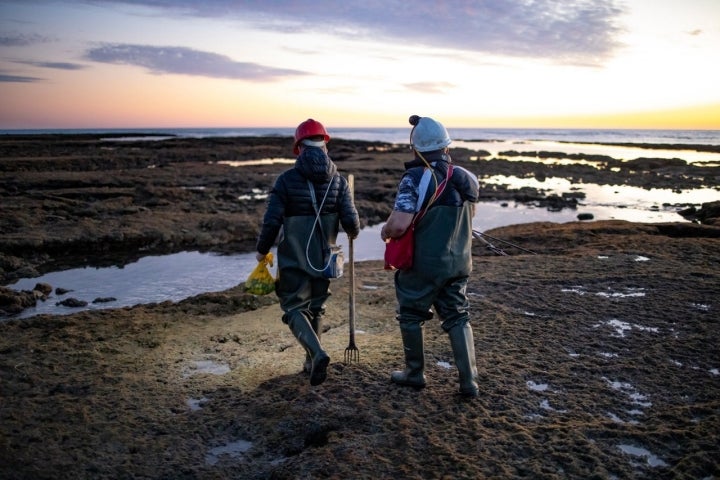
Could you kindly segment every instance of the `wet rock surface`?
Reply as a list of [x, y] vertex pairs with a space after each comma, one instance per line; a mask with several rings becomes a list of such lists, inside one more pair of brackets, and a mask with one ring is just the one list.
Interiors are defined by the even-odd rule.
[[[321, 340], [331, 357], [327, 381], [313, 388], [301, 368], [305, 354], [284, 324], [274, 295], [249, 295], [242, 286], [177, 302], [0, 321], [0, 470], [4, 479], [123, 478], [249, 479], [332, 478], [604, 478], [691, 479], [719, 477], [720, 388], [716, 342], [720, 332], [720, 227], [707, 223], [636, 224], [619, 221], [524, 224], [485, 232], [535, 252], [531, 254], [503, 246], [509, 256], [499, 256], [479, 242], [474, 243], [474, 267], [468, 290], [481, 390], [478, 400], [461, 400], [449, 341], [436, 318], [425, 324], [428, 386], [421, 392], [392, 385], [388, 375], [403, 365], [400, 336], [394, 316], [393, 274], [374, 261], [356, 265], [356, 323], [360, 362], [342, 363], [348, 343], [348, 277], [334, 280]], [[216, 161], [285, 157], [290, 139], [215, 139], [127, 142], [60, 136], [49, 142], [25, 138], [0, 138], [1, 256], [2, 278], [64, 265], [115, 264], [155, 251], [168, 253], [185, 248], [231, 251], [252, 251], [264, 200], [237, 200], [266, 190], [286, 164], [231, 168]], [[364, 222], [377, 223], [386, 218], [407, 151], [404, 147], [333, 140], [333, 156], [343, 173], [355, 173], [357, 202]], [[648, 185], [674, 177], [681, 189], [690, 167], [679, 164], [652, 170], [558, 167], [499, 160], [474, 163], [460, 150], [454, 160], [481, 174], [546, 175]], [[483, 190], [485, 198], [509, 199], [525, 193], [494, 186]], [[703, 180], [718, 185], [711, 167]], [[44, 295], [47, 285], [24, 295]]]
[[302, 368], [304, 353], [282, 321], [276, 297], [248, 295], [243, 286], [178, 302], [0, 322], [0, 469], [8, 479], [45, 478], [241, 478], [256, 479], [275, 478], [604, 478], [681, 479], [717, 477], [720, 384], [715, 339], [719, 336], [720, 260], [717, 227], [699, 225], [666, 234], [661, 226], [607, 221], [561, 224], [537, 223], [492, 230], [490, 234], [535, 251], [536, 256], [507, 249], [511, 256], [497, 256], [477, 245], [468, 292], [481, 390], [480, 398], [468, 402], [457, 395], [458, 381], [448, 338], [435, 318], [425, 324], [426, 388], [420, 391], [392, 385], [389, 372], [403, 367], [402, 345], [394, 313], [393, 273], [383, 270], [381, 261], [356, 265], [356, 319], [359, 362], [342, 362], [348, 343], [348, 277], [334, 281], [321, 341], [331, 357], [327, 381], [313, 388]]
[[[0, 138], [0, 202], [0, 283], [61, 267], [121, 265], [146, 254], [172, 253], [191, 248], [207, 251], [240, 252], [253, 250], [268, 190], [279, 173], [288, 168], [287, 164], [232, 166], [221, 162], [242, 162], [290, 157], [292, 139], [280, 137], [193, 138], [123, 141], [121, 135], [5, 135]], [[541, 163], [500, 158], [485, 160], [474, 151], [456, 148], [452, 150], [453, 161], [484, 177], [503, 175], [542, 179], [559, 176], [576, 183], [591, 183], [677, 189], [720, 186], [720, 167], [672, 161], [640, 159], [628, 162], [588, 155], [573, 155], [594, 163], [569, 165]], [[330, 154], [343, 174], [355, 174], [357, 208], [365, 225], [381, 224], [390, 212], [397, 182], [410, 155], [405, 145], [333, 139]], [[508, 185], [482, 184], [481, 199], [520, 202], [554, 210], [576, 207], [583, 194], [571, 191], [556, 195], [534, 188], [511, 189]], [[539, 157], [568, 155], [549, 152], [521, 152]], [[715, 217], [697, 216], [698, 220], [710, 222]]]

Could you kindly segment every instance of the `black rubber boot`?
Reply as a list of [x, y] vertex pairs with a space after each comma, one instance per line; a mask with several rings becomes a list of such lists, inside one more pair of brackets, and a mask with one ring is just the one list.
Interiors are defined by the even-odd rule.
[[311, 359], [310, 374], [310, 384], [314, 386], [319, 385], [325, 381], [327, 373], [327, 368], [330, 358], [322, 348], [319, 340], [306, 316], [300, 312], [294, 312], [289, 314], [287, 323], [295, 337], [305, 350]]
[[479, 389], [477, 381], [478, 375], [476, 361], [472, 328], [468, 322], [454, 327], [448, 332], [456, 366], [458, 370], [460, 387], [460, 394], [469, 397], [477, 397], [479, 394]]
[[401, 335], [404, 348], [406, 368], [402, 371], [394, 371], [391, 375], [391, 381], [400, 385], [421, 388], [425, 387], [426, 383], [424, 372], [424, 363], [423, 325], [420, 323], [400, 323]]
[[[319, 341], [321, 341], [322, 319], [322, 313], [313, 313], [310, 323]], [[312, 367], [312, 359], [310, 355], [306, 351], [305, 361], [303, 365], [303, 372], [307, 373], [311, 373]]]

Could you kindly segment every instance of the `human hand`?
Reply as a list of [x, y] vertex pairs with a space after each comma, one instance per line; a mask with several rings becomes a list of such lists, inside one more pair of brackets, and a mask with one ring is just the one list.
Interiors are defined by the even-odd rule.
[[263, 254], [258, 252], [256, 255], [256, 260], [259, 262], [261, 262], [265, 260], [266, 256], [266, 254]]

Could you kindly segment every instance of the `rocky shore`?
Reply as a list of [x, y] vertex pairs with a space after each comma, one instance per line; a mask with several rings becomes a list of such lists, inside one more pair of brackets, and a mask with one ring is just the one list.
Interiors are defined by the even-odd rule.
[[[290, 137], [190, 138], [154, 139], [126, 141], [123, 135], [78, 135], [0, 135], [0, 284], [63, 266], [92, 264], [105, 265], [122, 264], [141, 255], [178, 252], [189, 248], [227, 252], [253, 251], [265, 197], [275, 175], [289, 166], [281, 163], [248, 164], [238, 168], [227, 163], [290, 158]], [[642, 158], [624, 162], [600, 155], [571, 155], [591, 164], [549, 164], [512, 160], [520, 151], [502, 152], [502, 157], [486, 160], [488, 153], [455, 148], [452, 152], [454, 162], [477, 173], [480, 178], [498, 175], [538, 178], [561, 177], [573, 182], [681, 189], [720, 185], [720, 168], [712, 164], [690, 164], [680, 159], [669, 160]], [[409, 153], [406, 146], [334, 139], [331, 154], [343, 174], [355, 174], [357, 206], [365, 226], [382, 223], [389, 214], [396, 184]], [[513, 189], [506, 185], [482, 184], [481, 200], [502, 200], [520, 202], [554, 210], [576, 207], [583, 194], [571, 190], [556, 196], [534, 188]], [[706, 212], [688, 210], [687, 215], [710, 225], [718, 214], [716, 209]], [[525, 156], [568, 157], [558, 152], [521, 152]], [[693, 148], [711, 150], [713, 146]]]
[[[511, 249], [499, 257], [477, 242], [469, 290], [482, 395], [470, 403], [456, 395], [457, 379], [448, 340], [435, 319], [426, 324], [427, 388], [418, 392], [391, 385], [388, 373], [402, 366], [402, 348], [394, 316], [393, 276], [376, 261], [356, 265], [356, 292], [359, 362], [342, 362], [348, 343], [348, 277], [335, 280], [322, 340], [332, 359], [327, 382], [312, 388], [301, 369], [304, 354], [282, 322], [274, 295], [253, 296], [238, 287], [177, 302], [0, 321], [0, 477], [4, 479], [125, 478], [218, 479], [363, 478], [614, 478], [691, 479], [720, 477], [720, 371], [715, 342], [720, 334], [720, 233], [716, 204], [691, 212], [698, 221], [643, 225], [620, 221], [523, 224], [485, 232], [532, 250], [535, 255]], [[226, 252], [252, 251], [267, 190], [282, 163], [232, 167], [220, 162], [288, 157], [289, 138], [228, 138], [125, 141], [88, 136], [0, 137], [0, 272], [4, 282], [62, 266], [117, 265], [149, 253], [168, 253], [190, 248]], [[542, 177], [560, 176], [588, 182], [684, 188], [718, 185], [717, 167], [646, 160], [625, 168], [605, 159], [602, 168], [500, 160], [472, 161], [477, 152], [456, 150], [453, 159], [482, 176], [500, 174]], [[381, 222], [388, 214], [407, 149], [380, 143], [333, 140], [332, 156], [344, 174], [355, 174], [357, 206], [366, 225]], [[482, 198], [544, 202], [546, 194], [485, 185]]]

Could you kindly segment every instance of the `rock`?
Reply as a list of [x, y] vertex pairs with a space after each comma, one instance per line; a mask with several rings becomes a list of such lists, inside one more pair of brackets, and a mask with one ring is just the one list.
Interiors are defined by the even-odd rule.
[[713, 201], [715, 202], [703, 203], [700, 209], [697, 213], [697, 218], [703, 223], [709, 223], [708, 221], [712, 219], [716, 219], [720, 218], [720, 201]]
[[53, 290], [52, 286], [46, 283], [37, 283], [33, 289], [35, 291], [41, 292], [44, 296], [51, 294]]
[[84, 301], [74, 298], [69, 298], [62, 301], [56, 303], [57, 306], [64, 306], [73, 308], [77, 308], [84, 307], [88, 305], [88, 302]]
[[101, 303], [107, 303], [116, 301], [118, 300], [114, 297], [97, 297], [99, 298], [95, 298], [92, 303], [94, 304]]
[[560, 211], [564, 208], [568, 208], [575, 209], [577, 206], [577, 201], [575, 197], [571, 196], [559, 196], [555, 194], [551, 194], [541, 201], [539, 203], [540, 206], [544, 206], [550, 211]]
[[55, 294], [58, 295], [63, 295], [73, 291], [71, 290], [58, 287], [55, 290]]
[[693, 206], [679, 211], [677, 212], [687, 220], [696, 221], [709, 225], [717, 225], [720, 218], [720, 201], [713, 201], [715, 202], [702, 203], [700, 210]]
[[26, 308], [35, 306], [37, 301], [34, 293], [30, 291], [18, 291], [5, 287], [0, 287], [0, 315], [13, 315], [19, 313]]
[[629, 169], [635, 171], [640, 170], [644, 170], [646, 171], [659, 169], [665, 167], [678, 166], [682, 167], [688, 165], [685, 160], [677, 158], [668, 159], [662, 158], [649, 158], [642, 157], [624, 162], [624, 166]]
[[687, 219], [692, 219], [696, 217], [697, 211], [698, 211], [696, 207], [692, 206], [691, 207], [681, 210], [680, 209], [677, 213]]
[[594, 219], [594, 215], [591, 213], [580, 213], [577, 215], [577, 219], [581, 221], [592, 220]]

